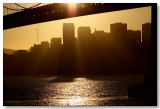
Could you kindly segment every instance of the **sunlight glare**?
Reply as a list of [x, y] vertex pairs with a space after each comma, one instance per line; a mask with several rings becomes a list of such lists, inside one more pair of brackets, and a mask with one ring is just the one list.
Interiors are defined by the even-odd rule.
[[68, 10], [69, 16], [75, 16], [76, 14], [76, 3], [68, 3]]
[[68, 3], [68, 6], [72, 8], [76, 8], [76, 3]]
[[85, 100], [83, 98], [79, 97], [75, 98], [73, 98], [68, 100], [69, 104], [69, 105], [73, 106], [74, 105], [80, 105], [78, 104], [83, 105], [85, 104]]

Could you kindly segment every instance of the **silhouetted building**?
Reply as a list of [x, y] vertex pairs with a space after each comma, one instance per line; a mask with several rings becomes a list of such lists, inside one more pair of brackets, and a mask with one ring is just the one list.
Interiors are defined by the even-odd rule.
[[110, 32], [112, 39], [118, 41], [118, 42], [122, 42], [126, 40], [127, 38], [127, 24], [125, 23], [114, 23], [116, 24], [111, 24], [110, 27]]
[[64, 52], [67, 53], [72, 52], [74, 50], [75, 36], [75, 31], [74, 24], [72, 23], [64, 23], [63, 26], [63, 40]]
[[51, 39], [50, 48], [51, 52], [50, 52], [52, 56], [56, 57], [57, 59], [57, 55], [59, 57], [62, 53], [62, 49], [61, 38], [53, 38]]
[[[19, 50], [13, 55], [4, 55], [5, 71], [9, 74], [18, 74], [22, 75], [21, 72], [23, 72], [27, 75], [31, 75], [38, 74], [38, 75], [45, 74], [77, 74], [90, 74], [88, 73], [94, 74], [117, 73], [141, 73], [150, 72], [150, 53], [149, 51], [151, 35], [151, 23], [143, 24], [142, 27], [143, 42], [143, 46], [137, 46], [137, 42], [141, 42], [141, 31], [137, 30], [138, 31], [132, 30], [127, 30], [127, 24], [119, 23], [111, 24], [111, 33], [107, 33], [102, 30], [95, 30], [91, 35], [91, 31], [90, 27], [79, 27], [77, 31], [78, 33], [78, 37], [75, 37], [75, 29], [73, 23], [63, 23], [63, 45], [62, 43], [62, 39], [57, 37], [58, 38], [52, 38], [49, 46], [49, 42], [43, 40], [40, 45], [36, 44], [30, 48], [30, 52], [28, 54], [26, 50]], [[13, 72], [9, 69], [14, 69]], [[13, 63], [17, 63], [13, 65]]]
[[144, 23], [146, 24], [142, 24], [142, 45], [147, 48], [150, 49], [151, 37], [151, 23]]
[[81, 50], [79, 51], [84, 53], [85, 52], [87, 52], [85, 51], [89, 49], [89, 48], [91, 37], [91, 31], [90, 27], [79, 27], [77, 33], [78, 31], [78, 40], [80, 47], [81, 48], [77, 50]]
[[105, 35], [108, 41], [111, 37], [110, 36], [110, 33], [109, 32], [105, 32]]
[[127, 36], [131, 43], [136, 44], [141, 42], [141, 31], [139, 30], [127, 30]]
[[108, 37], [107, 38], [107, 33], [106, 33], [102, 30], [96, 30], [96, 28], [93, 34], [92, 32], [92, 37], [94, 38], [94, 42], [92, 46], [99, 47], [94, 49], [103, 49], [104, 51], [105, 45], [108, 43], [106, 42]]
[[47, 41], [43, 41], [42, 40], [41, 45], [42, 50], [48, 50], [49, 48], [49, 42]]
[[23, 56], [27, 54], [27, 51], [25, 50], [18, 50], [12, 54], [16, 55]]
[[96, 30], [96, 28], [93, 34], [93, 35], [96, 39], [100, 39], [104, 40], [108, 38], [107, 37], [109, 34], [105, 32], [103, 31], [105, 30]]
[[57, 37], [56, 38], [52, 38], [50, 42], [50, 48], [48, 56], [47, 54], [48, 58], [48, 62], [50, 63], [50, 67], [49, 68], [52, 73], [57, 74], [60, 70], [62, 59], [62, 49], [61, 38]]
[[56, 46], [60, 46], [61, 44], [61, 38], [52, 38], [51, 41], [50, 46], [51, 48]]
[[137, 43], [141, 44], [140, 43], [142, 42], [141, 38], [142, 40], [141, 31], [139, 30], [137, 30], [136, 34], [137, 32]]
[[89, 39], [91, 35], [91, 31], [90, 27], [79, 27], [78, 30], [78, 39], [84, 41]]
[[17, 50], [15, 50], [5, 48], [3, 48], [3, 53], [5, 54], [9, 54], [7, 55], [12, 54]]
[[143, 60], [143, 63], [144, 61], [143, 66], [146, 71], [146, 72], [151, 73], [152, 72], [152, 74], [156, 74], [153, 72], [151, 70], [151, 61], [152, 63], [151, 56], [151, 23], [144, 23], [146, 24], [142, 24], [142, 41], [143, 53], [142, 51], [143, 58], [142, 56]]
[[62, 65], [61, 72], [72, 73], [74, 72], [75, 58], [75, 28], [73, 23], [64, 23], [63, 26], [63, 52], [62, 61]]
[[40, 52], [41, 50], [41, 45], [37, 44], [34, 44], [34, 46], [30, 48], [30, 52]]
[[30, 52], [33, 52], [34, 50], [34, 46], [31, 46], [30, 48]]

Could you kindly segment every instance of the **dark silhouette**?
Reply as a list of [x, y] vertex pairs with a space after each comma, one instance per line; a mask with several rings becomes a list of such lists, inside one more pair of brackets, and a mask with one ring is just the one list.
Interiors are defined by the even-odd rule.
[[[110, 79], [114, 74], [114, 81], [120, 82], [117, 80], [120, 79], [119, 75], [125, 78], [130, 77], [128, 76], [133, 75], [133, 85], [128, 87], [127, 93], [129, 98], [139, 98], [135, 100], [143, 99], [141, 100], [145, 102], [145, 105], [157, 106], [157, 63], [155, 63], [157, 55], [156, 43], [157, 37], [157, 3], [121, 3], [123, 4], [115, 3], [80, 3], [76, 4], [76, 14], [69, 14], [68, 8], [67, 4], [56, 3], [36, 8], [28, 8], [16, 13], [4, 16], [4, 22], [3, 30], [7, 29], [26, 25], [61, 19], [80, 16], [101, 13], [120, 10], [136, 8], [150, 6], [152, 7], [152, 23], [148, 23], [142, 24], [142, 31], [138, 30], [127, 30], [127, 23], [114, 23], [110, 25], [110, 33], [105, 32], [102, 30], [98, 30], [96, 29], [92, 34], [89, 26], [80, 27], [76, 31], [73, 23], [64, 23], [62, 28], [63, 34], [63, 39], [59, 38], [52, 38], [50, 43], [46, 41], [42, 41], [41, 44], [35, 44], [28, 50], [12, 50], [4, 49], [3, 56], [4, 86], [3, 90], [4, 94], [4, 101], [12, 100], [27, 101], [28, 98], [25, 96], [29, 95], [29, 100], [35, 100], [31, 93], [33, 92], [37, 100], [47, 98], [43, 95], [54, 92], [56, 95], [59, 90], [52, 90], [48, 93], [44, 92], [44, 90], [50, 90], [46, 86], [51, 84], [44, 83], [43, 79], [41, 82], [37, 81], [33, 84], [25, 80], [33, 78], [32, 76], [39, 78], [39, 76], [52, 77], [53, 74], [53, 79], [46, 80], [50, 83], [59, 82], [63, 83], [69, 82], [73, 82], [75, 78], [79, 77], [83, 77], [88, 78], [94, 80], [106, 80]], [[141, 85], [134, 84], [135, 79], [135, 75], [139, 75], [139, 74], [144, 76], [144, 78]], [[13, 76], [23, 79], [26, 81], [24, 86], [28, 84], [28, 89], [20, 85], [24, 84], [17, 84], [20, 83]], [[12, 85], [7, 81], [11, 79], [10, 76], [14, 78]], [[116, 90], [121, 86], [118, 82], [115, 88]], [[75, 32], [78, 32], [78, 37], [75, 37]], [[17, 90], [14, 84], [19, 85]], [[104, 88], [106, 86], [99, 88], [99, 91]], [[121, 105], [115, 100], [113, 101], [118, 104], [116, 105]], [[34, 90], [29, 91], [31, 86]], [[113, 95], [116, 93], [112, 89]], [[40, 87], [40, 90], [37, 90], [37, 87]], [[15, 103], [11, 101], [11, 105]], [[106, 91], [107, 97], [109, 95]], [[97, 91], [93, 92], [97, 94]], [[104, 95], [99, 97], [104, 97]], [[35, 81], [36, 79], [32, 80]], [[79, 87], [80, 85], [76, 86]]]
[[151, 71], [151, 23], [144, 23], [146, 24], [142, 24], [142, 46], [140, 50], [141, 54], [140, 53], [141, 57], [141, 62], [138, 64], [141, 65], [141, 71], [145, 72], [144, 81], [145, 82], [141, 85], [129, 87], [129, 94], [128, 92], [129, 97], [138, 97], [142, 98], [150, 105], [157, 105], [157, 78], [156, 80], [157, 76], [157, 72], [154, 72], [153, 69]]
[[3, 53], [7, 54], [10, 55], [8, 54], [13, 54], [16, 50], [4, 48], [3, 51]]
[[[16, 27], [22, 26], [39, 23], [56, 20], [73, 17], [75, 17], [87, 15], [101, 13], [115, 11], [121, 10], [138, 8], [142, 7], [151, 6], [153, 7], [156, 6], [156, 3], [77, 3], [76, 6], [77, 7], [76, 14], [69, 14], [68, 9], [67, 3], [54, 3], [52, 4], [51, 4], [34, 8], [26, 8], [20, 12], [15, 13], [4, 16], [3, 15], [4, 22], [3, 20], [4, 26], [3, 24], [3, 29], [8, 29]], [[8, 6], [8, 8], [4, 6], [2, 7], [9, 9], [10, 9]], [[14, 10], [13, 8], [12, 10]], [[17, 11], [16, 9], [15, 11]], [[14, 20], [11, 20], [12, 19]]]
[[121, 23], [110, 24], [110, 33], [107, 33], [102, 30], [95, 30], [92, 34], [90, 27], [79, 27], [77, 31], [78, 33], [78, 39], [75, 35], [75, 29], [73, 23], [63, 23], [63, 45], [61, 39], [62, 38], [52, 38], [49, 47], [49, 42], [42, 41], [41, 44], [34, 44], [30, 49], [30, 53], [25, 50], [18, 50], [13, 53], [9, 55], [4, 53], [4, 75], [51, 75], [74, 74], [74, 75], [93, 74], [140, 74], [138, 73], [145, 74], [149, 74], [150, 70], [150, 48], [151, 26], [150, 28], [151, 23], [143, 24], [142, 27], [142, 43], [141, 40], [141, 30], [127, 30], [127, 24]]
[[72, 23], [64, 23], [63, 26], [63, 46], [62, 61], [62, 66], [60, 70], [62, 71], [59, 73], [66, 74], [74, 74], [75, 72], [75, 31], [74, 24]]
[[[79, 27], [77, 33], [78, 31], [78, 39], [75, 35], [75, 29], [73, 23], [63, 23], [63, 45], [61, 39], [62, 38], [52, 38], [49, 46], [49, 42], [42, 41], [41, 44], [35, 44], [31, 47], [29, 52], [25, 50], [18, 50], [11, 54], [4, 54], [4, 76], [10, 75], [14, 76], [18, 75], [58, 75], [59, 77], [50, 82], [61, 82], [72, 81], [75, 76], [85, 76], [92, 79], [96, 79], [87, 75], [96, 75], [103, 74], [101, 75], [110, 74], [117, 75], [121, 74], [124, 75], [129, 74], [133, 75], [138, 74], [144, 74], [144, 80], [142, 85], [128, 87], [128, 96], [141, 98], [147, 101], [151, 105], [156, 105], [156, 95], [157, 97], [156, 88], [156, 78], [155, 80], [157, 74], [151, 71], [151, 23], [142, 24], [142, 43], [141, 40], [141, 30], [127, 30], [127, 24], [123, 23], [115, 23], [110, 25], [110, 33], [107, 33], [102, 30], [95, 30], [92, 34], [90, 27]], [[70, 74], [73, 78], [68, 77]]]

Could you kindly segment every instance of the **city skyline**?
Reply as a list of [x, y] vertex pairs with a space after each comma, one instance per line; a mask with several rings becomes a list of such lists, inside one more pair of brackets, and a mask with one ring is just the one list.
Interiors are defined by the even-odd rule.
[[[81, 3], [63, 3], [65, 4], [57, 3], [31, 9], [29, 8], [24, 8], [22, 12], [4, 16], [3, 35], [3, 106], [157, 106], [157, 54], [157, 17], [157, 3], [135, 3], [137, 4], [129, 3]], [[12, 6], [16, 5], [17, 7], [22, 7], [21, 4], [12, 3]]]
[[[40, 42], [43, 41], [49, 41], [50, 43], [50, 39], [53, 37], [61, 37], [61, 39], [63, 35], [62, 28], [63, 23], [74, 23], [75, 25], [75, 37], [77, 37], [77, 35], [78, 27], [83, 26], [89, 26], [91, 29], [91, 33], [93, 33], [96, 27], [97, 30], [103, 30], [106, 32], [110, 32], [110, 26], [108, 26], [112, 23], [120, 22], [127, 23], [127, 29], [136, 30], [141, 30], [142, 26], [140, 26], [144, 23], [150, 23], [151, 21], [151, 7], [145, 7], [143, 8], [131, 9], [127, 10], [112, 12], [99, 14], [84, 16], [79, 17], [71, 18], [60, 20], [54, 21], [38, 24], [39, 26], [39, 36]], [[15, 29], [4, 30], [3, 48], [14, 49], [14, 50], [23, 49], [29, 49], [30, 47], [31, 46], [36, 43], [36, 34], [35, 27], [36, 23], [35, 25], [32, 25], [22, 27], [14, 28]], [[145, 20], [144, 17], [142, 21], [142, 18], [139, 16], [141, 15], [145, 16]], [[93, 17], [95, 17], [95, 18], [92, 22], [91, 19], [89, 19]], [[126, 16], [130, 16], [130, 20], [128, 17]], [[106, 19], [106, 22], [104, 22], [104, 19]], [[130, 13], [130, 14], [128, 13], [129, 11]], [[116, 17], [119, 16], [118, 18]], [[134, 17], [137, 16], [136, 18]], [[103, 19], [101, 20], [98, 19]], [[136, 16], [135, 14], [136, 12]]]
[[[151, 28], [151, 23], [142, 24], [142, 37], [144, 40], [144, 42], [140, 43], [141, 31], [127, 30], [127, 23], [115, 23], [110, 25], [111, 33], [108, 34], [103, 31], [96, 31], [91, 34], [90, 27], [78, 27], [78, 38], [75, 37], [74, 27], [74, 23], [63, 23], [63, 46], [61, 42], [61, 38], [52, 38], [50, 44], [46, 41], [42, 41], [41, 44], [34, 44], [30, 49], [30, 53], [25, 50], [18, 50], [13, 53], [13, 55], [9, 55], [4, 52], [4, 62], [5, 66], [4, 75], [31, 75], [62, 74], [92, 74], [97, 73], [101, 74], [114, 73], [126, 73], [130, 72], [135, 73], [135, 72], [139, 73], [143, 73], [146, 69], [141, 66], [134, 66], [138, 63], [148, 66], [144, 63], [148, 61], [150, 52]], [[11, 65], [14, 61], [16, 65]], [[142, 56], [146, 53], [146, 56]], [[117, 62], [122, 64], [116, 64]], [[112, 68], [110, 65], [112, 62]], [[9, 70], [13, 68], [15, 70]], [[28, 68], [30, 70], [28, 73]], [[131, 71], [130, 69], [135, 69]]]
[[[64, 23], [63, 26], [66, 24], [67, 26], [67, 24], [71, 24], [71, 25], [73, 24], [73, 30], [74, 28], [73, 32], [74, 32], [73, 36], [75, 39], [82, 40], [81, 38], [85, 39], [84, 38], [89, 36], [84, 35], [86, 34], [82, 32], [85, 30], [90, 29], [88, 34], [90, 34], [90, 37], [93, 37], [91, 38], [96, 37], [94, 35], [98, 36], [95, 38], [101, 37], [98, 35], [103, 34], [104, 34], [104, 36], [106, 39], [112, 37], [110, 33], [112, 32], [106, 32], [103, 30], [96, 30], [96, 27], [95, 29], [92, 33], [91, 31], [91, 27], [87, 26], [79, 26], [77, 30], [75, 30], [75, 28], [74, 23], [68, 23]], [[2, 48], [6, 50], [8, 50], [3, 52], [7, 54], [13, 54], [15, 52], [19, 50], [27, 50], [27, 52], [30, 52], [32, 48], [33, 47], [39, 45], [40, 45], [45, 42], [46, 43], [50, 44], [47, 46], [50, 47], [52, 46], [54, 41], [51, 40], [58, 39], [61, 43], [61, 45], [65, 45], [63, 43], [64, 37], [63, 39], [64, 35], [65, 35], [63, 31], [63, 35], [62, 35], [63, 37], [52, 37], [49, 41], [45, 41], [43, 40], [38, 43], [35, 43], [32, 45], [27, 49], [19, 49], [15, 50], [8, 48]], [[127, 31], [129, 35], [126, 37], [131, 39], [129, 40], [135, 40], [135, 38], [133, 38], [133, 37], [137, 36], [137, 34], [135, 34], [135, 36], [133, 34], [133, 32], [139, 32], [138, 34], [139, 34], [137, 38], [138, 39], [136, 39], [138, 43], [140, 43], [141, 42], [142, 44], [142, 38], [143, 40], [142, 35], [142, 30], [136, 30], [128, 29], [126, 28]], [[116, 22], [111, 24], [110, 25], [110, 29], [112, 25], [119, 24], [125, 24], [127, 28], [128, 24], [127, 23], [119, 22], [118, 23]], [[142, 27], [144, 24], [147, 24], [147, 22], [143, 24], [142, 23]], [[12, 51], [8, 51], [9, 50], [14, 50]], [[77, 35], [77, 36], [75, 35], [76, 33]], [[13, 52], [13, 53], [9, 53], [12, 52]]]

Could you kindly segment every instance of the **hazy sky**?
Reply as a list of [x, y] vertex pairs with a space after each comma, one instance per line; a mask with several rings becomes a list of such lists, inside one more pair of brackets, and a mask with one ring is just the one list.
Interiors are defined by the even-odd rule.
[[49, 41], [50, 43], [50, 39], [53, 37], [62, 37], [62, 29], [63, 23], [74, 23], [75, 27], [75, 34], [77, 37], [77, 28], [80, 26], [89, 26], [91, 27], [91, 31], [94, 32], [95, 28], [98, 30], [103, 30], [106, 32], [110, 32], [110, 25], [111, 23], [120, 22], [127, 23], [127, 27], [128, 29], [137, 30], [141, 30], [143, 22], [144, 23], [151, 22], [151, 7], [143, 7], [145, 8], [140, 8], [125, 10], [120, 11], [110, 12], [99, 14], [84, 16], [79, 17], [71, 18], [60, 20], [53, 21], [37, 24], [26, 26], [16, 28], [5, 30], [3, 32], [3, 48], [16, 49], [14, 50], [21, 49], [29, 49], [35, 42], [36, 44], [36, 33], [35, 29], [36, 25], [38, 25], [40, 30], [39, 31], [39, 41]]

